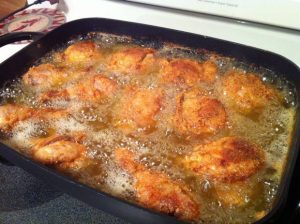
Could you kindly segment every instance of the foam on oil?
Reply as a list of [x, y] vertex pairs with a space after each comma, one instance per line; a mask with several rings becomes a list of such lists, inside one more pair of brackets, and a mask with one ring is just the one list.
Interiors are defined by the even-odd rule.
[[[270, 104], [256, 120], [242, 115], [230, 108], [226, 108], [229, 120], [226, 128], [216, 135], [200, 138], [193, 138], [178, 136], [172, 125], [172, 116], [175, 112], [176, 97], [183, 89], [174, 85], [160, 86], [155, 71], [147, 76], [125, 76], [117, 72], [108, 71], [105, 62], [98, 63], [85, 72], [84, 79], [98, 72], [117, 81], [118, 85], [122, 88], [129, 84], [148, 89], [163, 88], [164, 104], [159, 114], [155, 117], [157, 124], [153, 131], [147, 134], [139, 133], [127, 136], [113, 126], [111, 117], [115, 109], [115, 105], [122, 97], [122, 90], [109, 101], [96, 106], [85, 102], [68, 101], [59, 99], [43, 105], [38, 100], [38, 95], [24, 87], [21, 81], [16, 81], [4, 87], [0, 93], [2, 104], [11, 103], [20, 103], [35, 108], [47, 107], [64, 109], [70, 112], [72, 116], [63, 116], [46, 122], [35, 118], [30, 118], [22, 122], [17, 123], [3, 141], [30, 156], [31, 139], [39, 137], [47, 136], [49, 129], [63, 135], [67, 135], [74, 132], [82, 132], [87, 135], [83, 143], [87, 149], [86, 155], [92, 162], [78, 170], [68, 171], [70, 175], [82, 182], [98, 189], [131, 201], [136, 201], [135, 194], [135, 179], [115, 164], [114, 159], [114, 149], [119, 148], [129, 148], [136, 153], [136, 159], [147, 168], [165, 173], [172, 179], [185, 182], [193, 191], [201, 206], [201, 217], [198, 223], [250, 223], [262, 217], [271, 210], [286, 162], [295, 115], [296, 101], [296, 96], [290, 84], [272, 72], [262, 68], [258, 69], [231, 59], [221, 57], [201, 51], [196, 51], [178, 46], [172, 46], [165, 44], [148, 42], [144, 43], [125, 37], [97, 33], [91, 35], [107, 56], [121, 47], [128, 47], [135, 43], [148, 47], [154, 47], [158, 49], [157, 57], [174, 57], [191, 58], [201, 61], [209, 58], [217, 63], [219, 70], [216, 83], [212, 86], [199, 83], [198, 88], [204, 89], [211, 97], [217, 98], [225, 105], [224, 99], [215, 89], [219, 87], [221, 78], [228, 70], [235, 67], [246, 72], [254, 71], [261, 76], [262, 80], [277, 89], [284, 98], [284, 104]], [[266, 164], [265, 168], [249, 180], [249, 188], [253, 189], [254, 194], [249, 194], [248, 190], [238, 189], [245, 203], [243, 207], [228, 206], [216, 196], [216, 186], [208, 180], [200, 180], [184, 170], [177, 162], [177, 158], [193, 150], [194, 146], [212, 141], [225, 136], [242, 136], [263, 148], [266, 154]], [[42, 59], [39, 63], [49, 62], [60, 66], [64, 63], [56, 56], [65, 49], [65, 46]], [[56, 89], [58, 90], [65, 89], [71, 83]], [[230, 185], [223, 187], [230, 189]]]

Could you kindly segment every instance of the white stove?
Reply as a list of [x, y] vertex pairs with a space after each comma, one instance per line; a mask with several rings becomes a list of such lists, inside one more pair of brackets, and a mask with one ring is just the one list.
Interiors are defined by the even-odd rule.
[[[288, 58], [300, 67], [300, 31], [276, 27], [245, 22], [238, 20], [228, 19], [187, 11], [154, 6], [146, 4], [142, 4], [125, 1], [97, 0], [80, 1], [76, 0], [65, 0], [68, 10], [65, 14], [68, 21], [89, 17], [101, 17], [136, 22], [175, 29], [213, 37], [247, 45], [274, 52]], [[26, 45], [8, 45], [0, 49], [0, 63], [8, 57]], [[33, 7], [44, 7], [53, 8], [58, 7], [55, 5], [51, 6], [48, 2]], [[285, 16], [289, 16], [287, 11]], [[188, 4], [188, 0], [184, 1]]]

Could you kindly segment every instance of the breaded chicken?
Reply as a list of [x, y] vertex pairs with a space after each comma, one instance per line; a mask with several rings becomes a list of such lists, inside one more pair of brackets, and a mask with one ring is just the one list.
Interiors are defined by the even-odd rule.
[[95, 75], [82, 82], [79, 83], [69, 88], [67, 88], [67, 90], [71, 99], [92, 101], [96, 101], [94, 102], [100, 101], [104, 98], [111, 96], [114, 94], [117, 88], [117, 83], [114, 81], [102, 75]]
[[104, 99], [113, 95], [117, 89], [117, 83], [114, 81], [100, 74], [91, 76], [86, 79], [81, 81], [62, 90], [54, 90], [48, 91], [42, 94], [39, 98], [39, 102], [47, 102], [55, 100], [64, 100], [68, 101], [72, 100], [88, 102], [100, 102]]
[[188, 221], [198, 220], [200, 214], [199, 210], [200, 206], [194, 199], [188, 188], [182, 183], [174, 181], [164, 174], [159, 172], [149, 170], [141, 164], [134, 160], [134, 153], [125, 148], [118, 148], [115, 152], [116, 163], [123, 169], [133, 176], [135, 180], [134, 187], [136, 191], [136, 196], [139, 203], [143, 206], [154, 210], [160, 212], [175, 216], [180, 219]]
[[52, 64], [42, 64], [40, 65], [31, 67], [28, 71], [22, 78], [23, 82], [26, 86], [32, 90], [34, 90], [37, 92], [45, 91], [62, 86], [63, 85], [68, 82], [73, 81], [85, 75], [85, 71], [79, 70], [68, 70], [64, 68], [60, 67], [56, 67]]
[[68, 110], [62, 109], [56, 109], [47, 108], [43, 109], [34, 109], [36, 110], [36, 114], [31, 118], [38, 119], [41, 121], [48, 121], [48, 122], [52, 120], [56, 120], [70, 116], [70, 114]]
[[75, 65], [90, 65], [94, 63], [102, 57], [102, 53], [100, 49], [98, 47], [95, 42], [89, 41], [81, 41], [75, 43], [71, 45], [64, 51], [63, 56], [63, 57], [66, 61], [68, 63]]
[[4, 105], [0, 106], [0, 130], [5, 131], [7, 131], [13, 128], [18, 122], [23, 121], [29, 119], [37, 119], [41, 121], [47, 121], [55, 119], [59, 119], [63, 117], [69, 116], [69, 112], [65, 110], [53, 109], [49, 109], [31, 108], [27, 106], [23, 105], [9, 104]]
[[216, 79], [218, 71], [218, 68], [215, 62], [208, 60], [202, 63], [203, 72], [201, 77], [200, 78], [201, 81], [208, 83], [213, 83]]
[[256, 75], [251, 73], [245, 74], [241, 72], [237, 71], [232, 71], [223, 78], [222, 83], [222, 91], [224, 100], [229, 107], [231, 107], [240, 113], [246, 115], [257, 114], [261, 113], [265, 106], [269, 104], [270, 101], [278, 100], [278, 95], [275, 90], [263, 83], [261, 79]]
[[60, 90], [50, 90], [40, 94], [37, 99], [38, 102], [41, 103], [47, 103], [51, 102], [52, 103], [56, 102], [59, 103], [61, 101], [70, 101], [70, 95], [67, 89], [62, 89]]
[[163, 99], [163, 94], [162, 90], [158, 89], [153, 89], [137, 88], [130, 86], [125, 91], [123, 99], [119, 103], [115, 111], [116, 112], [114, 120], [114, 124], [120, 129], [126, 133], [131, 133], [137, 131], [137, 129], [148, 130], [154, 127], [156, 123], [155, 117], [159, 112], [162, 107]]
[[201, 136], [214, 134], [224, 128], [227, 120], [227, 117], [225, 109], [221, 103], [221, 102], [214, 98], [205, 95], [202, 90], [196, 89], [185, 91], [178, 95], [176, 101], [176, 110], [175, 115], [173, 119], [173, 124], [177, 132], [180, 134], [189, 136], [192, 135]]
[[22, 78], [25, 85], [35, 88], [37, 91], [41, 91], [46, 90], [52, 87], [60, 85], [63, 82], [67, 79], [68, 74], [61, 69], [56, 68], [54, 65], [50, 64], [42, 64], [38, 66], [31, 67], [26, 74]]
[[[82, 154], [81, 153], [79, 157], [76, 157], [76, 159], [72, 161], [66, 161], [62, 163], [56, 164], [56, 168], [64, 172], [67, 171], [71, 171], [74, 175], [74, 172], [80, 172], [80, 170], [86, 168], [90, 166], [96, 166], [96, 165], [100, 166], [95, 160], [85, 157], [87, 156], [82, 156]], [[80, 175], [80, 173], [77, 173], [77, 175]]]
[[125, 74], [138, 74], [147, 73], [151, 71], [154, 67], [154, 60], [155, 62], [154, 56], [155, 50], [150, 48], [134, 47], [130, 47], [132, 48], [128, 48], [122, 49], [112, 54], [112, 55], [109, 61], [109, 69], [113, 71], [119, 72]]
[[254, 190], [255, 185], [250, 183], [247, 181], [240, 181], [232, 183], [215, 182], [215, 188], [214, 186], [215, 193], [215, 197], [225, 206], [232, 206], [241, 207], [247, 205], [251, 200], [255, 192], [255, 188]]
[[169, 60], [165, 59], [160, 60], [161, 71], [160, 69], [161, 81], [163, 83], [171, 83], [177, 85], [184, 85], [190, 87], [200, 82], [211, 83], [215, 81], [217, 73], [217, 68], [216, 64], [211, 61], [207, 61], [203, 63], [201, 63], [195, 60], [189, 59], [173, 59]]
[[78, 133], [70, 135], [59, 135], [55, 134], [49, 137], [44, 138], [40, 138], [32, 140], [33, 147], [32, 148], [32, 155], [34, 159], [44, 164], [50, 165], [55, 164], [66, 162], [71, 162], [79, 158], [85, 153], [86, 149], [83, 145], [79, 143], [83, 139], [85, 135], [81, 133]]
[[265, 155], [260, 147], [240, 137], [225, 137], [216, 141], [203, 145], [199, 145], [194, 148], [193, 152], [185, 156], [182, 162], [186, 169], [201, 177], [206, 177], [215, 180], [225, 182], [233, 182], [245, 180], [258, 172], [263, 167], [265, 159]]
[[0, 107], [0, 130], [5, 131], [9, 130], [9, 129], [13, 128], [14, 125], [20, 121], [26, 120], [36, 114], [36, 110], [32, 108], [25, 106], [14, 104], [6, 104], [1, 106]]

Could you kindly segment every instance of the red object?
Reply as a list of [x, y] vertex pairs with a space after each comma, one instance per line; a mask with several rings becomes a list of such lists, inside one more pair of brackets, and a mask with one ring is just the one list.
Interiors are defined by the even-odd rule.
[[[53, 9], [43, 8], [34, 9], [24, 10], [13, 15], [9, 17], [0, 23], [0, 35], [13, 32], [41, 32], [45, 33], [50, 31], [66, 22], [65, 15], [61, 11]], [[15, 42], [17, 43], [27, 43], [31, 41], [25, 41]]]

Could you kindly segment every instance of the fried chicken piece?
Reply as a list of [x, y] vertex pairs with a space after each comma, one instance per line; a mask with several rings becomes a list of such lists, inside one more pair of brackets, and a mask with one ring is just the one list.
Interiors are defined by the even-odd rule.
[[215, 191], [217, 199], [225, 206], [232, 206], [241, 207], [247, 205], [250, 201], [255, 191], [254, 188], [253, 190], [254, 185], [248, 182], [242, 181], [237, 181], [239, 182], [230, 183], [216, 182], [215, 185]]
[[[32, 149], [33, 153], [33, 158], [45, 164], [54, 164], [64, 162], [72, 162], [80, 156], [85, 151], [85, 147], [78, 143], [80, 141], [84, 138], [84, 134], [80, 133], [75, 133], [71, 135], [65, 135], [61, 136], [56, 134], [46, 138], [29, 139], [30, 143], [33, 147]], [[50, 122], [53, 120], [57, 120], [69, 116], [69, 114], [66, 110], [48, 109], [30, 108], [26, 106], [20, 105], [10, 104], [0, 106], [0, 127], [1, 131], [9, 131], [15, 127], [18, 122], [24, 121], [30, 119], [36, 120], [41, 123], [46, 122]]]
[[37, 113], [36, 111], [35, 117], [34, 115], [33, 118], [38, 119], [41, 121], [43, 120], [44, 121], [58, 120], [62, 118], [66, 118], [66, 117], [70, 116], [70, 114], [68, 110], [62, 109], [55, 109], [48, 108], [44, 109], [36, 109]]
[[69, 63], [73, 65], [79, 65], [83, 64], [86, 65], [90, 65], [94, 63], [102, 57], [102, 55], [101, 51], [94, 42], [90, 41], [81, 41], [75, 43], [71, 45], [65, 50], [63, 54], [63, 58]]
[[76, 100], [87, 102], [101, 102], [102, 100], [112, 96], [116, 92], [117, 88], [117, 83], [114, 81], [100, 74], [99, 75], [95, 75], [87, 78], [87, 79], [70, 86], [65, 89], [61, 90], [52, 90], [44, 93], [40, 96], [39, 101], [42, 102], [47, 102], [55, 100], [64, 100], [68, 101], [72, 100]]
[[54, 65], [50, 64], [42, 64], [40, 65], [31, 67], [26, 74], [22, 78], [25, 85], [35, 88], [38, 91], [40, 91], [48, 89], [54, 86], [56, 86], [63, 82], [67, 78], [67, 74], [61, 69], [56, 68]]
[[159, 89], [153, 89], [137, 88], [130, 86], [125, 91], [124, 97], [121, 100], [115, 111], [116, 113], [114, 120], [114, 124], [120, 129], [126, 133], [131, 133], [137, 131], [137, 129], [141, 129], [140, 131], [150, 130], [155, 126], [156, 122], [155, 117], [159, 112], [162, 107], [163, 96], [163, 92]]
[[218, 67], [217, 66], [213, 61], [208, 60], [202, 63], [203, 73], [201, 77], [200, 78], [201, 81], [211, 84], [211, 83], [215, 82], [218, 71]]
[[8, 104], [0, 106], [0, 130], [5, 131], [7, 131], [13, 128], [18, 122], [23, 121], [29, 119], [38, 119], [43, 120], [60, 119], [60, 118], [68, 116], [69, 114], [66, 110], [52, 109], [48, 109], [31, 108], [27, 106], [14, 104]]
[[117, 88], [117, 83], [114, 81], [102, 75], [96, 75], [92, 77], [69, 88], [67, 88], [67, 90], [71, 99], [75, 99], [85, 101], [83, 100], [96, 101], [94, 102], [100, 101], [104, 98], [111, 96], [114, 94]]
[[66, 175], [76, 179], [78, 181], [89, 186], [97, 189], [98, 188], [104, 183], [106, 176], [106, 171], [107, 170], [103, 169], [103, 162], [98, 160], [94, 158], [91, 158], [85, 155], [77, 158], [73, 161], [69, 162], [65, 162], [56, 164], [55, 167], [58, 171], [63, 173]]
[[[94, 160], [81, 155], [78, 157], [76, 157], [76, 159], [72, 161], [66, 161], [62, 163], [57, 164], [56, 167], [58, 169], [62, 171], [72, 171], [74, 175], [74, 173], [75, 171], [80, 172], [81, 169], [84, 168], [89, 167], [87, 166], [95, 165], [96, 163]], [[80, 173], [77, 173], [77, 175], [80, 175]], [[100, 166], [99, 164], [96, 165]]]
[[240, 137], [225, 137], [216, 141], [203, 145], [196, 146], [191, 154], [185, 156], [183, 163], [186, 168], [199, 176], [204, 177], [223, 182], [233, 182], [245, 180], [258, 172], [263, 167], [265, 159], [264, 153], [260, 147]]
[[66, 83], [70, 81], [73, 81], [85, 75], [85, 71], [77, 70], [75, 71], [71, 70], [67, 70], [64, 68], [60, 67], [56, 67], [52, 64], [42, 64], [40, 65], [31, 67], [28, 71], [22, 78], [24, 85], [38, 92], [44, 91], [61, 86]]
[[177, 132], [183, 135], [191, 136], [209, 135], [214, 134], [224, 128], [227, 120], [227, 115], [225, 109], [221, 103], [217, 99], [206, 96], [201, 90], [197, 89], [193, 89], [191, 90], [185, 91], [178, 95], [176, 101], [176, 110], [175, 115], [173, 119], [173, 124]]
[[85, 136], [84, 134], [80, 133], [70, 135], [61, 135], [55, 134], [49, 137], [44, 138], [40, 138], [32, 140], [33, 147], [32, 148], [32, 155], [34, 159], [46, 165], [50, 165], [67, 162], [72, 162], [81, 157], [87, 149], [83, 145], [79, 143]]
[[1, 105], [0, 108], [0, 130], [2, 131], [6, 131], [11, 129], [14, 125], [20, 121], [26, 120], [36, 114], [36, 111], [32, 108], [25, 106], [14, 104], [7, 104], [5, 105]]
[[272, 101], [278, 101], [278, 95], [275, 90], [263, 83], [261, 79], [256, 75], [251, 73], [245, 74], [241, 72], [237, 71], [232, 71], [224, 77], [222, 81], [223, 97], [226, 104], [230, 107], [234, 108], [238, 112], [245, 115], [257, 114], [261, 113], [266, 106]]
[[163, 83], [171, 83], [177, 85], [184, 85], [190, 87], [200, 82], [204, 82], [210, 84], [214, 82], [216, 78], [217, 72], [217, 67], [215, 63], [211, 61], [207, 61], [203, 63], [201, 63], [195, 60], [189, 59], [173, 59], [169, 60], [163, 59], [160, 61], [161, 71], [160, 69], [161, 81]]
[[155, 53], [155, 50], [150, 48], [135, 47], [131, 47], [131, 48], [122, 49], [112, 54], [112, 55], [109, 61], [109, 69], [125, 74], [137, 74], [146, 73], [150, 72], [153, 68], [155, 59], [153, 54]]
[[183, 220], [190, 221], [196, 220], [199, 218], [200, 214], [199, 210], [200, 206], [194, 199], [188, 188], [182, 183], [174, 181], [164, 174], [159, 172], [146, 169], [146, 167], [134, 160], [135, 155], [127, 149], [120, 148], [115, 151], [116, 162], [119, 166], [133, 176], [135, 180], [134, 189], [135, 187], [138, 202], [143, 206], [151, 209], [171, 215]]
[[38, 101], [40, 103], [47, 103], [51, 102], [52, 103], [56, 101], [70, 101], [70, 95], [67, 89], [64, 89], [60, 90], [50, 90], [43, 93], [39, 95], [37, 102]]

